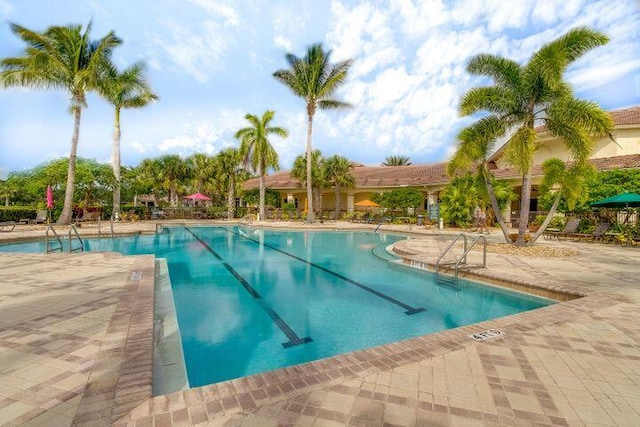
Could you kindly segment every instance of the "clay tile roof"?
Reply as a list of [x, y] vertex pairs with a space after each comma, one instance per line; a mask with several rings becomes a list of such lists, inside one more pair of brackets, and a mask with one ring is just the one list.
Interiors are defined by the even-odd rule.
[[[609, 112], [614, 122], [614, 126], [636, 125], [640, 124], [640, 106], [635, 106], [629, 108], [618, 110], [611, 111]], [[539, 126], [535, 128], [535, 132], [544, 132], [546, 128], [545, 126]]]
[[625, 125], [629, 125], [640, 124], [640, 106], [635, 106], [627, 109], [612, 111], [611, 114], [615, 124], [621, 126]]
[[[353, 167], [351, 171], [355, 179], [356, 188], [381, 187], [418, 186], [432, 184], [445, 183], [449, 181], [446, 170], [446, 163], [402, 166], [367, 166]], [[302, 187], [299, 181], [289, 176], [289, 170], [268, 175], [265, 179], [265, 186], [276, 189], [293, 189]], [[245, 182], [245, 189], [259, 188], [259, 178], [255, 178]]]

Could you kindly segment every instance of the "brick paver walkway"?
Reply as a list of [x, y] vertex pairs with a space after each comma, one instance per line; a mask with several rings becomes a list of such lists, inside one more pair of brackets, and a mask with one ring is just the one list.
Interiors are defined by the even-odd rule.
[[[333, 426], [349, 425], [378, 426], [570, 425], [575, 426], [640, 426], [640, 248], [584, 243], [540, 241], [542, 245], [567, 246], [580, 252], [576, 256], [549, 258], [488, 254], [488, 269], [474, 272], [490, 281], [507, 280], [532, 289], [538, 287], [569, 291], [586, 296], [545, 308], [323, 360], [150, 399], [151, 320], [153, 257], [124, 257], [112, 254], [41, 255], [0, 254], [0, 424], [37, 425], [132, 425], [141, 426], [196, 425], [266, 426], [287, 425]], [[430, 232], [400, 244], [399, 249], [416, 261], [429, 262], [452, 236]], [[484, 342], [473, 341], [467, 335], [487, 329], [503, 330], [504, 336]], [[135, 271], [143, 271], [142, 280], [132, 280]]]

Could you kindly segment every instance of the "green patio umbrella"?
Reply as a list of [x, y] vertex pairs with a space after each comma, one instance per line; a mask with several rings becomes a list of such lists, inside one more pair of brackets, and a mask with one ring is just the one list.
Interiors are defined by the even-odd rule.
[[592, 207], [617, 208], [640, 207], [640, 194], [632, 193], [622, 193], [617, 195], [594, 202], [589, 205]]

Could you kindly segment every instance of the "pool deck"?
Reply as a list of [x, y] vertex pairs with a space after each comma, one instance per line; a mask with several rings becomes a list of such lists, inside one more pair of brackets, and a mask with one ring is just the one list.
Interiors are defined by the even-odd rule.
[[[500, 426], [505, 425], [640, 426], [640, 248], [593, 243], [539, 240], [538, 245], [577, 250], [576, 256], [548, 258], [487, 253], [488, 268], [471, 272], [489, 282], [506, 281], [539, 293], [564, 291], [584, 297], [524, 313], [235, 380], [152, 398], [154, 256], [122, 256], [114, 253], [36, 254], [0, 253], [0, 425], [53, 426], [79, 425], [158, 426], [186, 425], [235, 426], [416, 426]], [[451, 238], [453, 232], [385, 225], [383, 230], [410, 231], [416, 235], [396, 248], [415, 263], [430, 262]], [[23, 226], [10, 233], [0, 233], [0, 242], [44, 236], [43, 226]], [[117, 224], [116, 233], [155, 231], [155, 223]], [[501, 330], [505, 335], [479, 343], [467, 335], [491, 329]], [[321, 230], [372, 228], [376, 226], [335, 222], [318, 225]], [[90, 226], [79, 230], [84, 236], [98, 231]], [[493, 231], [488, 240], [500, 242], [502, 237]], [[264, 223], [271, 227], [288, 227], [287, 223]], [[470, 261], [480, 256], [475, 251]]]

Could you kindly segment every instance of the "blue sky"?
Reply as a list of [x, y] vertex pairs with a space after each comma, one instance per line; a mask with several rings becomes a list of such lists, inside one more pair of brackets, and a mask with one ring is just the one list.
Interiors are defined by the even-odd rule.
[[[304, 54], [306, 46], [320, 41], [331, 51], [333, 60], [354, 59], [348, 80], [337, 96], [354, 105], [350, 110], [316, 113], [313, 144], [326, 155], [339, 154], [368, 165], [377, 165], [388, 155], [408, 155], [414, 164], [445, 161], [454, 149], [456, 132], [471, 121], [456, 113], [461, 94], [484, 82], [465, 73], [465, 62], [471, 55], [487, 52], [526, 62], [536, 49], [576, 26], [586, 25], [609, 34], [610, 43], [586, 55], [570, 67], [566, 76], [580, 97], [596, 101], [609, 110], [640, 104], [640, 3], [635, 0], [534, 0], [394, 1], [213, 0], [55, 0], [0, 0], [0, 57], [21, 55], [23, 44], [9, 31], [9, 21], [42, 32], [49, 26], [93, 22], [92, 36], [95, 40], [113, 29], [125, 42], [114, 53], [115, 61], [123, 68], [139, 60], [147, 61], [149, 81], [161, 100], [144, 109], [122, 112], [122, 163], [136, 166], [142, 159], [167, 154], [217, 153], [222, 148], [239, 145], [232, 135], [245, 125], [244, 114], [262, 114], [267, 108], [276, 111], [274, 123], [290, 130], [289, 139], [272, 138], [283, 169], [289, 169], [295, 156], [305, 152], [306, 122], [304, 104], [271, 76], [274, 71], [285, 67], [284, 53]], [[42, 92], [15, 88], [0, 91], [0, 175], [68, 155], [73, 123], [68, 110], [68, 95], [63, 92]], [[79, 156], [110, 162], [113, 113], [110, 105], [91, 95], [81, 123]]]

